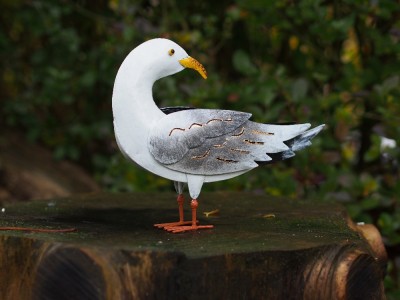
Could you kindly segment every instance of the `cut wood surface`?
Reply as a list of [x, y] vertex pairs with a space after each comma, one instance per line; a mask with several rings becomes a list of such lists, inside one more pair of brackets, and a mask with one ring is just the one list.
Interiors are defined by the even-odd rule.
[[[215, 229], [176, 234], [153, 228], [152, 224], [178, 220], [176, 194], [147, 193], [117, 194], [97, 193], [75, 197], [14, 204], [0, 208], [0, 226], [61, 230], [77, 229], [69, 232], [0, 231], [0, 299], [385, 299], [382, 284], [386, 262], [386, 254], [379, 234], [372, 225], [356, 225], [348, 217], [342, 206], [313, 200], [293, 200], [260, 196], [248, 193], [204, 193], [199, 201], [199, 217], [201, 224], [215, 224]], [[190, 217], [189, 201], [186, 201], [186, 218]], [[202, 213], [216, 211], [207, 217]]]

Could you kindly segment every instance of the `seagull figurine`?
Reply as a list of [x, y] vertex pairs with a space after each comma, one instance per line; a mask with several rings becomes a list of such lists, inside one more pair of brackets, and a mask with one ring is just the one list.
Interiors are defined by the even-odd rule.
[[[311, 124], [277, 125], [256, 123], [250, 120], [250, 113], [229, 110], [209, 109], [200, 109], [185, 107], [158, 108], [153, 99], [152, 88], [157, 80], [181, 71], [186, 68], [195, 69], [205, 80], [207, 76], [205, 68], [195, 59], [189, 56], [185, 50], [173, 41], [166, 39], [158, 38], [144, 42], [131, 51], [120, 67], [115, 80], [112, 99], [112, 105], [114, 120], [114, 129], [117, 143], [121, 151], [125, 156], [150, 172], [173, 181], [178, 195], [179, 221], [153, 225], [173, 233], [213, 228], [213, 225], [199, 225], [197, 219], [198, 198], [204, 183], [226, 180], [242, 174], [264, 164], [286, 159], [295, 156], [294, 152], [311, 145], [310, 140], [321, 131], [324, 124], [309, 130]], [[191, 197], [192, 220], [184, 221], [183, 204], [183, 190], [186, 183]]]

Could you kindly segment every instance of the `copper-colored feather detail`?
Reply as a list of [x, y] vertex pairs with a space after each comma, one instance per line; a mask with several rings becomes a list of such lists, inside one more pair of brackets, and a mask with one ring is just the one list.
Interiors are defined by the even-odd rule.
[[225, 142], [221, 144], [216, 144], [212, 146], [215, 148], [223, 148], [227, 142], [226, 140]]
[[264, 142], [254, 141], [246, 139], [245, 139], [242, 141], [249, 144], [258, 145], [264, 145]]
[[222, 119], [210, 119], [209, 122], [208, 120], [206, 124], [210, 124], [209, 123], [217, 121], [221, 122], [225, 121]]
[[261, 131], [257, 130], [252, 130], [251, 132], [255, 134], [266, 135], [274, 135], [274, 133]]
[[233, 137], [238, 137], [244, 134], [244, 132], [245, 128], [243, 127], [242, 127], [240, 132], [235, 134], [232, 134]]
[[232, 118], [224, 119], [219, 119], [213, 118], [215, 119], [210, 119], [209, 122], [208, 120], [206, 124], [208, 124], [212, 122], [218, 121], [220, 122], [225, 122], [223, 121], [228, 122], [234, 121], [233, 120]]
[[194, 126], [202, 127], [204, 125], [199, 123], [198, 123], [194, 123], [190, 125], [189, 129], [190, 129]]
[[202, 159], [209, 155], [211, 149], [208, 149], [204, 154], [197, 156], [193, 156], [190, 158], [195, 159]]
[[[189, 130], [194, 126], [196, 126], [201, 127], [210, 123], [211, 122], [217, 121], [222, 122], [230, 122], [234, 120], [231, 118], [227, 118], [229, 119], [211, 119], [204, 124], [198, 123], [192, 123], [188, 129]], [[187, 129], [181, 128], [174, 128], [170, 131], [169, 136], [171, 136], [174, 131], [177, 130], [181, 131], [185, 131]]]
[[249, 154], [250, 152], [251, 151], [241, 149], [231, 148], [230, 149], [231, 151], [238, 152], [242, 154]]
[[238, 161], [227, 159], [219, 157], [216, 157], [217, 160], [222, 161], [226, 163], [237, 163]]
[[185, 131], [185, 129], [183, 128], [174, 128], [170, 131], [169, 136], [171, 136], [174, 131], [177, 130], [181, 131]]
[[[192, 123], [188, 129], [190, 130], [193, 126], [196, 126], [201, 127], [215, 121], [224, 122], [224, 121], [228, 122], [233, 121], [232, 118], [227, 118], [229, 119], [211, 119], [204, 124], [198, 123]], [[185, 131], [185, 129], [183, 128], [174, 128], [170, 131], [169, 136], [171, 136], [174, 131], [177, 130], [181, 131]]]

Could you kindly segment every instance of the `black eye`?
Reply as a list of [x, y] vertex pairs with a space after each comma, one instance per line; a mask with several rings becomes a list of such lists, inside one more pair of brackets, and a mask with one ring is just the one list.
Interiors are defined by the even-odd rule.
[[174, 49], [170, 49], [168, 52], [168, 53], [171, 57], [175, 52], [175, 50]]

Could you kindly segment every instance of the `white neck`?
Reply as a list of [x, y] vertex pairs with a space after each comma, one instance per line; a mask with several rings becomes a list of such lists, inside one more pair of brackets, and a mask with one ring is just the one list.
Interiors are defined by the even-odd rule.
[[152, 74], [151, 70], [146, 70], [142, 60], [141, 61], [131, 52], [120, 67], [115, 81], [113, 95], [113, 102], [112, 102], [114, 118], [121, 121], [126, 119], [135, 120], [135, 123], [141, 123], [145, 122], [148, 126], [140, 126], [138, 127], [148, 128], [149, 122], [156, 120], [164, 115], [158, 108], [153, 100], [152, 89], [154, 83], [158, 78]]
[[166, 115], [157, 107], [153, 99], [152, 92], [153, 83], [159, 78], [145, 67], [143, 62], [134, 55], [134, 51], [125, 59], [118, 72], [114, 86], [112, 104], [114, 120], [114, 129], [118, 145], [123, 153], [145, 168], [150, 170], [152, 157], [148, 157], [147, 143], [149, 132], [155, 122]]

